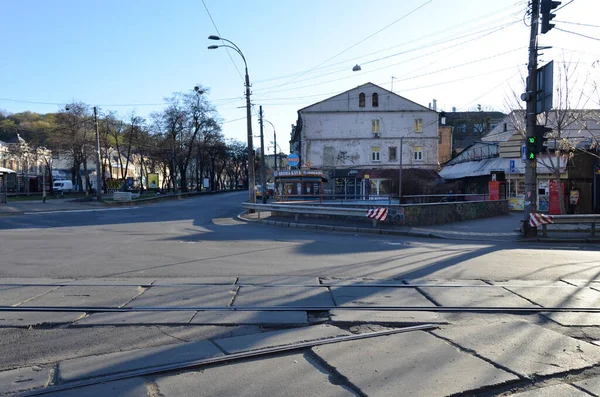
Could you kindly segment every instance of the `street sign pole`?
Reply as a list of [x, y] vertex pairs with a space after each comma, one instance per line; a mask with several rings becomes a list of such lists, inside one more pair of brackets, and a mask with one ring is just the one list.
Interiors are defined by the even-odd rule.
[[[535, 143], [536, 110], [537, 88], [537, 42], [539, 11], [539, 0], [531, 0], [531, 25], [529, 49], [529, 60], [528, 69], [529, 73], [526, 91], [522, 98], [526, 101], [526, 140], [529, 141], [532, 137]], [[528, 158], [526, 159], [524, 211], [523, 226], [523, 232], [524, 236], [528, 237], [537, 235], [537, 228], [529, 226], [529, 218], [531, 213], [536, 211], [537, 199], [537, 187], [536, 156], [530, 157], [528, 152]]]

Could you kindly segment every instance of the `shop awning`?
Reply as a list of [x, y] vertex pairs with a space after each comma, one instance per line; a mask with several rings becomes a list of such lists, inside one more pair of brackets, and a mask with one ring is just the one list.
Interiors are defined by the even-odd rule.
[[[445, 179], [459, 179], [467, 177], [472, 177], [489, 175], [494, 171], [503, 171], [507, 174], [519, 175], [525, 173], [525, 165], [520, 158], [502, 158], [498, 157], [476, 161], [471, 161], [444, 167], [439, 174]], [[560, 167], [561, 173], [565, 173], [566, 163], [564, 159], [558, 159], [553, 156], [545, 155], [538, 158], [537, 169], [537, 174], [549, 174], [553, 173], [552, 168], [552, 164]]]
[[11, 170], [7, 168], [1, 167], [0, 168], [0, 173], [6, 174], [7, 173], [16, 173], [16, 171]]

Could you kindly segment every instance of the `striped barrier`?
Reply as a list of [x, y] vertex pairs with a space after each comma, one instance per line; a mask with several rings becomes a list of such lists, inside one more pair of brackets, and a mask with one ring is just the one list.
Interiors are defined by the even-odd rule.
[[537, 227], [539, 226], [553, 223], [553, 217], [548, 215], [537, 213], [530, 213], [530, 217], [529, 224], [532, 227]]
[[384, 221], [387, 220], [388, 214], [388, 209], [386, 208], [377, 208], [375, 209], [369, 209], [367, 212], [367, 217], [370, 218], [380, 221]]

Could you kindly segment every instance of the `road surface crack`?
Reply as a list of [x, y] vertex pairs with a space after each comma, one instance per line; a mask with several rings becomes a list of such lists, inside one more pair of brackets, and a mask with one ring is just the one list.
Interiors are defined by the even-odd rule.
[[358, 386], [354, 384], [345, 376], [340, 373], [336, 368], [332, 366], [310, 348], [303, 355], [305, 359], [317, 369], [328, 375], [328, 378], [331, 383], [335, 385], [340, 386], [352, 392], [354, 395], [362, 397], [368, 397]]

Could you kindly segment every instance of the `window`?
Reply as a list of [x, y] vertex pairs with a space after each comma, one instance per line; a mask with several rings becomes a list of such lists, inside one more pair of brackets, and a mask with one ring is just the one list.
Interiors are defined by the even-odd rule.
[[372, 161], [377, 162], [381, 161], [380, 160], [380, 148], [378, 147], [373, 147], [372, 150]]
[[395, 147], [389, 147], [388, 150], [388, 158], [390, 162], [393, 161], [397, 161], [397, 148]]
[[442, 132], [438, 132], [438, 144], [442, 144], [443, 142], [443, 137]]
[[415, 119], [414, 122], [414, 131], [417, 132], [423, 132], [423, 120], [421, 119]]
[[365, 100], [365, 95], [364, 93], [360, 93], [359, 96], [359, 107], [365, 107], [365, 103], [366, 99]]
[[373, 93], [372, 96], [372, 107], [378, 107], [378, 95], [377, 93]]
[[503, 132], [507, 132], [507, 123], [503, 123]]
[[423, 154], [422, 147], [418, 146], [414, 148], [414, 160], [417, 161], [422, 161], [423, 159]]
[[372, 133], [375, 134], [379, 134], [380, 132], [380, 120], [378, 119], [372, 119]]

